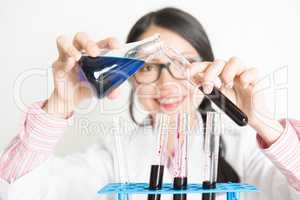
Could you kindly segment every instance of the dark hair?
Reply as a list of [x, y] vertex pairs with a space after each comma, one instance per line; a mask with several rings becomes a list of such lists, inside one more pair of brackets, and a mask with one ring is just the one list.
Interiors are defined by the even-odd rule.
[[[208, 61], [213, 61], [214, 57], [212, 49], [208, 38], [206, 33], [204, 29], [197, 19], [192, 16], [184, 11], [174, 8], [168, 7], [159, 10], [155, 12], [151, 12], [145, 15], [138, 20], [131, 29], [129, 33], [127, 38], [127, 42], [133, 42], [139, 40], [139, 38], [151, 25], [155, 25], [172, 31], [178, 34], [190, 43], [196, 50], [203, 60]], [[231, 166], [224, 158], [225, 148], [221, 138], [220, 147], [219, 165], [218, 172], [218, 182], [240, 182], [239, 176], [236, 172]], [[210, 100], [205, 97], [200, 104], [198, 110], [201, 114], [205, 125], [206, 119], [206, 111], [213, 111]], [[134, 90], [132, 90], [130, 96], [130, 104], [129, 108], [131, 117], [134, 122], [137, 123], [133, 113]]]

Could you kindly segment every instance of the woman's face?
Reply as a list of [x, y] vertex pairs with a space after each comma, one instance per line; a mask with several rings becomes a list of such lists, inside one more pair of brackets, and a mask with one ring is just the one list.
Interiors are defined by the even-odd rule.
[[[191, 113], [195, 112], [203, 97], [196, 88], [191, 85], [187, 80], [180, 80], [173, 78], [167, 69], [163, 69], [161, 73], [160, 77], [156, 82], [149, 84], [138, 84], [134, 78], [133, 81], [133, 86], [136, 90], [136, 94], [140, 103], [143, 107], [146, 110], [152, 115], [160, 111], [169, 114], [174, 114], [177, 112], [186, 112]], [[156, 26], [152, 26], [138, 39], [143, 39], [151, 36], [156, 33], [159, 33], [162, 41], [163, 41], [168, 45], [173, 47], [180, 51], [186, 58], [196, 58], [199, 56], [197, 52], [189, 42], [176, 33], [161, 27]], [[163, 59], [152, 61], [158, 63], [166, 63], [167, 61]], [[135, 74], [137, 80], [139, 73]], [[145, 70], [151, 70], [150, 68]]]

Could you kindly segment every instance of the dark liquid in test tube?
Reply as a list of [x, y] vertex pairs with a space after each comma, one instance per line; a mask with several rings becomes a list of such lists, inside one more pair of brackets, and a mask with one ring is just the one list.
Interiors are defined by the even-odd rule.
[[[214, 181], [213, 183], [209, 181], [203, 181], [203, 186], [202, 184], [203, 189], [214, 189], [216, 188], [216, 184]], [[202, 200], [215, 200], [216, 198], [216, 194], [214, 193], [203, 193], [202, 196]]]
[[[230, 117], [234, 122], [240, 126], [244, 126], [247, 125], [248, 121], [248, 119], [245, 113], [244, 113], [230, 100], [223, 94], [220, 91], [220, 90], [215, 87], [214, 87], [211, 93], [205, 95], [213, 102]], [[198, 88], [202, 91], [202, 87]]]
[[[174, 179], [173, 186], [174, 190], [185, 190], [187, 187], [187, 177], [174, 177]], [[173, 196], [173, 200], [186, 200], [187, 196], [186, 194], [174, 194]]]
[[[164, 166], [162, 165], [151, 165], [150, 177], [149, 184], [149, 189], [152, 190], [158, 190], [162, 188], [163, 180]], [[148, 200], [160, 200], [161, 196], [160, 194], [148, 194]]]

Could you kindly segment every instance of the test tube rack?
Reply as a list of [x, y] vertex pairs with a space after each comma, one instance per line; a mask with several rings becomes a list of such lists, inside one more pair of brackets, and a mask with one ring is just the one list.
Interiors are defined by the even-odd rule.
[[217, 183], [216, 188], [212, 189], [203, 189], [202, 184], [198, 184], [194, 183], [188, 184], [187, 189], [183, 190], [174, 190], [172, 184], [168, 183], [163, 184], [162, 189], [158, 190], [149, 190], [149, 183], [110, 183], [102, 188], [102, 189], [98, 191], [98, 195], [108, 194], [112, 194], [110, 195], [117, 194], [118, 196], [118, 200], [128, 200], [128, 196], [134, 194], [178, 194], [185, 193], [183, 194], [196, 193], [226, 193], [227, 200], [240, 200], [240, 192], [259, 192], [259, 190], [253, 185], [242, 183]]

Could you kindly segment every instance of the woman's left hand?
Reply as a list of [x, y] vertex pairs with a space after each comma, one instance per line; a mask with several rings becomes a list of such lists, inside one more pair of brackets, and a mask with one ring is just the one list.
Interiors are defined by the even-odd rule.
[[218, 86], [223, 94], [229, 98], [234, 103], [247, 115], [249, 124], [257, 131], [267, 144], [273, 144], [283, 131], [282, 126], [275, 120], [270, 117], [266, 119], [258, 114], [262, 113], [265, 117], [265, 113], [269, 113], [266, 109], [265, 100], [261, 94], [255, 95], [258, 91], [257, 76], [257, 69], [252, 67], [248, 67], [237, 58], [233, 56], [228, 62], [221, 60], [216, 60], [213, 62], [209, 62], [193, 63], [193, 69], [197, 69], [197, 72], [192, 73], [193, 82], [203, 87], [203, 92], [207, 94], [211, 93], [213, 88], [217, 84], [218, 80], [221, 84]]

